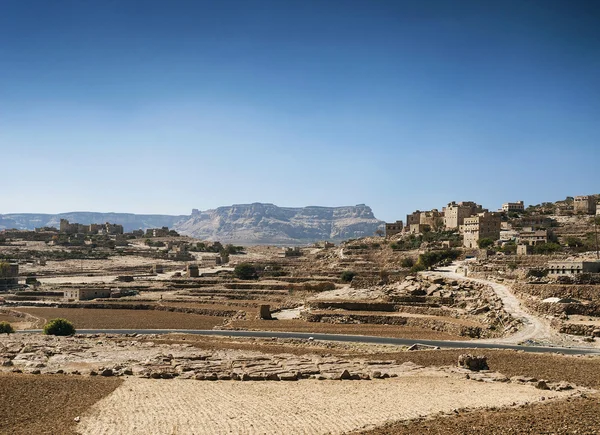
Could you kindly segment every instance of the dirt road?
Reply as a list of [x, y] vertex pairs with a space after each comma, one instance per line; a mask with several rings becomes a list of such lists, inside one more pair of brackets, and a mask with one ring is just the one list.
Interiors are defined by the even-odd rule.
[[510, 288], [505, 285], [485, 279], [466, 277], [462, 274], [457, 273], [458, 267], [464, 267], [469, 263], [465, 262], [460, 262], [447, 267], [439, 268], [435, 271], [421, 272], [426, 276], [435, 276], [446, 277], [458, 280], [463, 280], [475, 282], [490, 286], [502, 301], [505, 310], [514, 317], [521, 320], [523, 326], [519, 331], [512, 335], [502, 338], [483, 340], [484, 342], [508, 344], [517, 344], [527, 340], [534, 340], [539, 343], [564, 346], [582, 346], [581, 341], [575, 341], [566, 336], [555, 331], [550, 325], [549, 321], [527, 311], [522, 307], [518, 298], [511, 292]]

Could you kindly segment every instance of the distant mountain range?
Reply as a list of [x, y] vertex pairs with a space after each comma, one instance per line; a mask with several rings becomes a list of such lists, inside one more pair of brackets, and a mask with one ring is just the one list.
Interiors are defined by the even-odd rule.
[[272, 204], [254, 203], [253, 204], [235, 205], [204, 211], [194, 209], [191, 215], [147, 215], [123, 213], [74, 212], [58, 214], [10, 214], [0, 215], [0, 229], [7, 229], [11, 228], [33, 230], [37, 227], [52, 226], [58, 228], [61, 219], [84, 224], [109, 222], [122, 225], [128, 231], [166, 226], [179, 232], [199, 239], [241, 244], [303, 244], [323, 240], [339, 241], [373, 235], [377, 229], [383, 228], [384, 222], [375, 218], [370, 207], [363, 204], [354, 206], [334, 207], [320, 207], [314, 206], [299, 208], [278, 207]]

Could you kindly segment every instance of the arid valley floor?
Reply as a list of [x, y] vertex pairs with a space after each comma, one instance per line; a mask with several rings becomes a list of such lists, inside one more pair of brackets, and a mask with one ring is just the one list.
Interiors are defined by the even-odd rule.
[[[230, 256], [227, 265], [210, 264], [206, 253], [191, 252], [192, 258], [184, 261], [160, 258], [158, 251], [138, 240], [102, 258], [58, 258], [64, 248], [34, 241], [12, 241], [0, 247], [1, 254], [18, 259], [22, 276], [36, 276], [35, 288], [4, 295], [0, 319], [11, 323], [18, 333], [0, 336], [0, 390], [3, 406], [0, 411], [0, 433], [161, 434], [266, 433], [295, 434], [408, 434], [599, 433], [600, 421], [600, 347], [597, 339], [589, 335], [565, 334], [565, 328], [597, 325], [598, 317], [544, 312], [538, 285], [550, 292], [554, 283], [537, 284], [525, 278], [526, 271], [546, 259], [533, 255], [512, 268], [506, 258], [465, 260], [465, 254], [452, 265], [417, 273], [399, 265], [404, 257], [419, 255], [417, 251], [394, 251], [377, 236], [336, 246], [302, 248], [299, 255], [285, 256], [279, 247], [250, 247]], [[445, 341], [443, 348], [318, 340], [310, 338], [230, 337], [227, 331], [235, 330], [341, 334]], [[47, 336], [38, 331], [48, 320], [59, 317], [71, 320], [80, 333], [70, 337]], [[62, 293], [70, 289], [110, 290], [120, 296], [84, 301], [65, 299]], [[490, 370], [475, 371], [456, 365], [461, 354], [485, 355]], [[235, 265], [251, 263], [259, 275], [247, 281], [234, 276]], [[222, 335], [206, 336], [179, 332], [151, 333], [158, 330], [220, 330]], [[474, 348], [477, 343], [518, 346], [519, 350]], [[555, 353], [525, 352], [537, 346], [555, 346]], [[186, 276], [188, 264], [200, 264], [199, 277]], [[272, 320], [260, 318], [266, 304]], [[582, 349], [582, 354], [565, 355], [569, 349]], [[351, 280], [344, 279], [344, 271], [353, 271]], [[180, 236], [175, 241], [197, 242]], [[151, 270], [160, 262], [162, 273]], [[452, 343], [473, 342], [454, 348]], [[126, 333], [101, 331], [123, 329]]]

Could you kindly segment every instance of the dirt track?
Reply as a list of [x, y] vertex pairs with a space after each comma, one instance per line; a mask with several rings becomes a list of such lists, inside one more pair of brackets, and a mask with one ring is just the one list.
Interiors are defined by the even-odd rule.
[[386, 380], [367, 382], [324, 381], [274, 382], [201, 382], [181, 380], [164, 381], [130, 378], [119, 388], [99, 402], [84, 415], [78, 429], [81, 434], [202, 434], [236, 433], [241, 434], [337, 434], [381, 424], [395, 420], [410, 419], [441, 412], [451, 412], [457, 408], [502, 406], [537, 401], [542, 397], [565, 397], [566, 393], [538, 390], [532, 387], [510, 383], [487, 383], [470, 381], [448, 373], [430, 371]]

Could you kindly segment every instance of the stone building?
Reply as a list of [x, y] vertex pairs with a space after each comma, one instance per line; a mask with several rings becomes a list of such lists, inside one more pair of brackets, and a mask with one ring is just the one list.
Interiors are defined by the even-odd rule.
[[64, 298], [68, 300], [78, 300], [76, 301], [92, 300], [98, 298], [110, 298], [111, 294], [111, 290], [102, 288], [90, 288], [88, 289], [71, 289], [63, 291]]
[[410, 228], [411, 226], [416, 224], [416, 225], [420, 224], [420, 220], [421, 212], [418, 210], [413, 213], [406, 216], [406, 227]]
[[571, 275], [585, 273], [600, 273], [600, 261], [552, 261], [548, 263], [549, 275], [553, 276], [566, 275]]
[[496, 241], [500, 238], [501, 217], [496, 213], [482, 212], [475, 216], [464, 219], [463, 232], [463, 246], [469, 248], [478, 248], [478, 240], [486, 238]]
[[596, 214], [597, 202], [595, 196], [576, 196], [573, 203], [574, 209], [574, 213], [589, 214]]
[[517, 239], [518, 243], [521, 244], [533, 246], [546, 243], [548, 242], [548, 230], [535, 230], [528, 228], [520, 232]]
[[386, 234], [385, 232], [386, 237], [393, 236], [393, 235], [401, 233], [403, 230], [403, 223], [400, 219], [394, 223], [386, 223]]
[[444, 225], [447, 230], [458, 229], [463, 225], [465, 218], [473, 216], [484, 211], [482, 206], [470, 201], [464, 201], [457, 204], [457, 203], [453, 201], [446, 206], [443, 210], [444, 214]]
[[515, 202], [508, 202], [503, 204], [502, 207], [502, 211], [507, 212], [523, 212], [525, 209], [524, 202], [522, 201], [519, 201]]
[[596, 207], [596, 215], [599, 216], [600, 216], [600, 204], [597, 204]]

